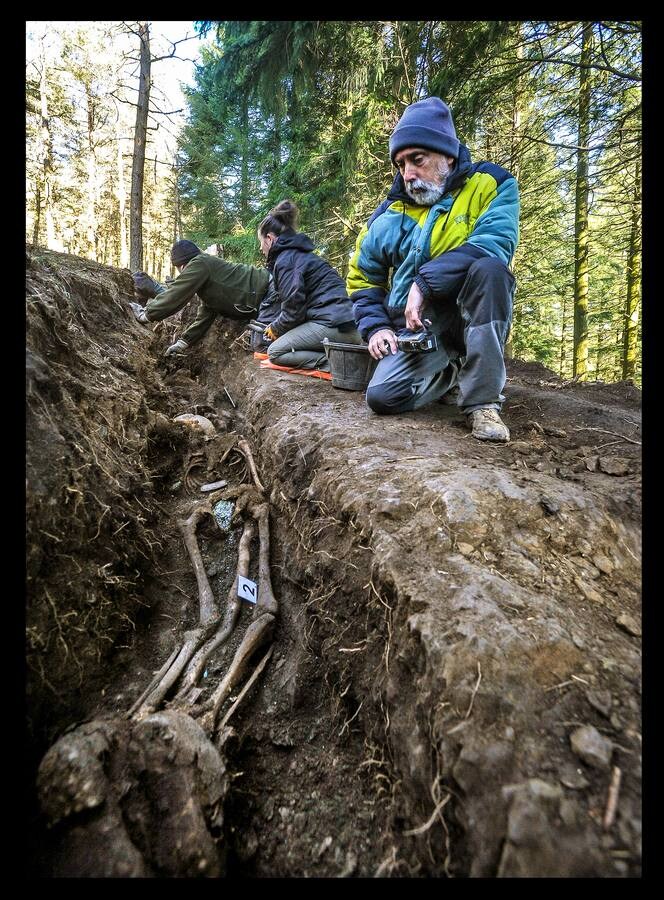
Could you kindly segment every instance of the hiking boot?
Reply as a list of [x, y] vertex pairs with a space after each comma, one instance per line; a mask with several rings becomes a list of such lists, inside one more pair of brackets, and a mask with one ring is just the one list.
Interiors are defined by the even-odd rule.
[[472, 429], [472, 436], [479, 440], [506, 442], [510, 441], [510, 433], [508, 429], [501, 419], [497, 411], [492, 408], [480, 408], [467, 415], [468, 424]]

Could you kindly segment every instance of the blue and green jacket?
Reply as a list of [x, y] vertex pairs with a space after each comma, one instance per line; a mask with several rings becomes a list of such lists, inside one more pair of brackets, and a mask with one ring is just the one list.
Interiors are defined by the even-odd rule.
[[443, 197], [431, 207], [415, 204], [406, 192], [401, 174], [397, 173], [387, 199], [376, 209], [359, 235], [350, 263], [346, 286], [353, 305], [354, 316], [362, 338], [366, 341], [378, 330], [387, 327], [397, 330], [405, 327], [404, 311], [412, 281], [417, 283], [426, 301], [457, 298], [472, 262], [481, 257], [494, 257], [509, 266], [518, 242], [519, 195], [516, 179], [505, 168], [489, 162], [472, 163], [468, 148], [460, 144], [459, 156]]

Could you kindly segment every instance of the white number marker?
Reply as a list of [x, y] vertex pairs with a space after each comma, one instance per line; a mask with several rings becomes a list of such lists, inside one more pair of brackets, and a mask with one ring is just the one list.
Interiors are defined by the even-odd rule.
[[257, 601], [257, 583], [238, 574], [238, 587], [237, 594], [239, 598], [247, 601], [255, 605]]

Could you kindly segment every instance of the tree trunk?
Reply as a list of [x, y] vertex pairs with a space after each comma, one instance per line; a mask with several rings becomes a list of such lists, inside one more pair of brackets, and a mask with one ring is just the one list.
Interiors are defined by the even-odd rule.
[[249, 205], [249, 196], [250, 192], [249, 179], [249, 127], [248, 104], [246, 98], [242, 104], [242, 132], [241, 136], [242, 144], [241, 169], [240, 202], [240, 206], [239, 215], [242, 222], [246, 221], [250, 214]]
[[[181, 215], [180, 196], [179, 191], [177, 166], [174, 166], [174, 183], [175, 205], [174, 228], [173, 241], [174, 243], [181, 239]], [[176, 270], [173, 264], [171, 262], [170, 269], [170, 274], [172, 278], [176, 275]]]
[[39, 182], [37, 180], [35, 192], [35, 202], [36, 206], [35, 211], [35, 217], [33, 227], [33, 243], [36, 247], [39, 243], [39, 235], [41, 215], [41, 187]]
[[134, 272], [143, 268], [143, 242], [142, 235], [143, 193], [150, 87], [150, 71], [151, 65], [149, 27], [148, 22], [139, 22], [139, 33], [141, 42], [140, 53], [140, 71], [132, 167], [130, 226], [130, 267]]
[[636, 371], [638, 322], [639, 317], [641, 278], [641, 231], [640, 224], [641, 202], [641, 182], [640, 160], [636, 160], [634, 196], [632, 208], [630, 239], [627, 268], [627, 282], [624, 312], [622, 379], [633, 379]]
[[598, 300], [598, 315], [595, 350], [595, 381], [601, 381], [602, 360], [604, 349], [604, 326], [602, 314], [605, 304], [605, 298], [604, 293], [600, 290]]
[[566, 323], [567, 303], [566, 292], [563, 296], [563, 300], [561, 322], [560, 356], [559, 369], [559, 375], [562, 380], [564, 377], [565, 351]]
[[578, 151], [576, 183], [575, 232], [574, 333], [573, 375], [584, 381], [587, 373], [588, 353], [588, 290], [589, 280], [588, 269], [589, 239], [588, 216], [588, 145], [590, 134], [591, 71], [589, 67], [591, 59], [592, 23], [583, 23], [581, 64], [579, 80], [579, 102]]
[[122, 143], [120, 121], [119, 116], [116, 128], [117, 152], [117, 192], [119, 223], [119, 266], [122, 268], [129, 268], [129, 250], [127, 236], [126, 209], [126, 191], [124, 175], [124, 166], [122, 154]]
[[[515, 78], [512, 99], [512, 118], [510, 140], [510, 170], [518, 182], [521, 169], [521, 153], [520, 132], [522, 121], [522, 79], [520, 71]], [[514, 328], [517, 310], [513, 310], [513, 318], [506, 341], [504, 351], [505, 357], [509, 359], [513, 358], [514, 352]], [[522, 23], [516, 23], [516, 37], [518, 41], [516, 55], [518, 60], [523, 59]], [[518, 250], [512, 262], [512, 271], [515, 277], [518, 278]]]
[[88, 86], [86, 86], [88, 155], [87, 160], [87, 224], [86, 228], [88, 247], [88, 253], [94, 260], [98, 261], [99, 251], [99, 242], [96, 213], [97, 199], [97, 172], [94, 139], [95, 118], [94, 99]]
[[43, 188], [40, 197], [46, 232], [45, 246], [55, 250], [55, 231], [53, 217], [52, 189], [53, 171], [53, 150], [48, 107], [46, 58], [43, 54], [40, 83], [41, 128], [40, 133], [42, 160]]

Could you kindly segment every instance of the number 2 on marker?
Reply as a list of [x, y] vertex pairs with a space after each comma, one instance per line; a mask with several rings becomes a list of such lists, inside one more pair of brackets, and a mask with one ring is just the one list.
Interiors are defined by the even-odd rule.
[[247, 601], [255, 605], [257, 601], [257, 584], [253, 581], [238, 574], [238, 586], [237, 593], [239, 598]]

